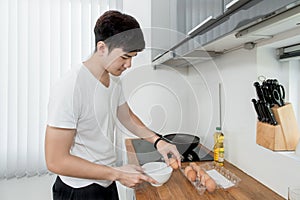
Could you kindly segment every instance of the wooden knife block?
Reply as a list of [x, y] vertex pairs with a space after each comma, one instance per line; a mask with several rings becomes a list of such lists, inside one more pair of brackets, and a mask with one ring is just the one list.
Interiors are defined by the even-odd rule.
[[300, 134], [295, 116], [293, 109], [292, 104], [288, 103], [281, 107], [273, 107], [272, 110], [278, 125], [274, 126], [267, 123], [257, 121], [256, 143], [264, 147], [274, 151], [293, 151], [295, 150], [300, 137]]

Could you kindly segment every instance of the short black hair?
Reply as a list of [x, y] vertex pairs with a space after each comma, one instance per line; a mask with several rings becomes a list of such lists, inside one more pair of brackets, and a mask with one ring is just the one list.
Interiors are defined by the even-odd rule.
[[115, 48], [122, 48], [123, 51], [128, 52], [138, 52], [142, 51], [145, 47], [145, 43], [143, 33], [137, 20], [133, 17], [115, 10], [105, 11], [105, 13], [99, 17], [94, 28], [95, 40], [95, 53], [97, 49], [97, 43], [102, 40], [108, 47], [109, 53]]

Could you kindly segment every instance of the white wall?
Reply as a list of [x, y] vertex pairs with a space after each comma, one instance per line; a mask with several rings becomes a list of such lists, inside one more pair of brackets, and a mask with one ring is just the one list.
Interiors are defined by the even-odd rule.
[[[135, 113], [152, 129], [162, 133], [177, 131], [190, 132], [191, 130], [195, 131], [195, 124], [192, 128], [188, 119], [190, 115], [188, 111], [187, 100], [196, 105], [196, 101], [190, 98], [192, 91], [189, 80], [187, 78], [187, 68], [174, 68], [166, 66], [160, 66], [157, 70], [153, 70], [151, 55], [153, 49], [160, 49], [165, 51], [170, 45], [169, 40], [169, 36], [174, 34], [173, 31], [168, 29], [171, 20], [169, 17], [169, 1], [164, 2], [152, 1], [148, 0], [146, 1], [131, 0], [123, 2], [123, 6], [124, 12], [131, 14], [139, 21], [146, 37], [146, 49], [135, 58], [133, 59], [132, 68], [125, 73], [122, 77], [123, 85], [125, 93], [130, 105]], [[153, 43], [153, 33], [157, 34], [162, 33], [167, 34], [160, 37], [160, 42]], [[159, 13], [163, 13], [162, 17]], [[160, 28], [164, 28], [162, 32]], [[184, 90], [181, 88], [189, 88]], [[136, 9], [138, 5], [139, 9]]]
[[[169, 1], [146, 1], [130, 0], [123, 3], [123, 11], [133, 16], [139, 21], [144, 33], [146, 37], [146, 49], [135, 58], [133, 60], [131, 69], [126, 71], [122, 78], [125, 95], [132, 109], [143, 121], [150, 128], [156, 131], [163, 133], [175, 131], [181, 131], [186, 132], [195, 131], [195, 124], [192, 128], [188, 119], [190, 115], [187, 104], [187, 100], [196, 105], [195, 100], [189, 98], [193, 92], [187, 77], [187, 67], [178, 68], [174, 68], [166, 66], [159, 66], [157, 70], [153, 70], [151, 55], [153, 49], [167, 50], [167, 47], [170, 47], [169, 36], [174, 34], [172, 30], [168, 29], [171, 20], [169, 17]], [[155, 43], [152, 41], [153, 37], [153, 33], [157, 34], [162, 33], [167, 35], [161, 35], [160, 41]], [[154, 9], [153, 5], [160, 10]], [[182, 88], [188, 88], [183, 91]], [[159, 13], [163, 13], [162, 17]], [[164, 28], [163, 31], [159, 28]]]
[[[225, 158], [229, 161], [248, 174], [261, 182], [282, 196], [287, 197], [288, 185], [297, 185], [300, 181], [300, 175], [299, 170], [300, 164], [299, 160], [291, 158], [282, 153], [277, 153], [262, 147], [256, 144], [256, 114], [251, 101], [252, 97], [257, 99], [253, 84], [257, 80], [257, 76], [262, 74], [269, 67], [274, 66], [272, 62], [268, 61], [272, 55], [268, 50], [264, 49], [260, 51], [258, 56], [256, 49], [250, 51], [246, 50], [240, 50], [229, 53], [215, 59], [214, 64], [210, 63], [204, 63], [197, 66], [198, 71], [205, 73], [206, 80], [215, 80], [221, 78], [224, 91], [223, 95], [223, 131], [225, 135]], [[202, 114], [200, 118], [204, 118], [211, 115], [211, 109], [202, 105]], [[210, 135], [206, 135], [207, 139], [207, 145], [212, 147], [212, 135], [214, 131], [213, 124], [209, 130]], [[268, 70], [267, 77], [276, 77], [278, 71], [272, 73]], [[195, 70], [190, 70], [189, 76], [194, 77], [196, 73]], [[217, 65], [216, 73], [207, 73]], [[213, 88], [215, 83], [209, 81], [207, 86]], [[212, 103], [214, 108], [219, 106]], [[208, 91], [202, 90], [203, 94]], [[217, 93], [217, 91], [210, 91], [213, 93]], [[265, 51], [266, 54], [260, 54]], [[257, 63], [258, 58], [261, 61]], [[211, 104], [210, 101], [205, 104]], [[216, 125], [219, 123], [215, 120]], [[221, 73], [218, 76], [217, 72]], [[218, 96], [216, 94], [211, 96]]]

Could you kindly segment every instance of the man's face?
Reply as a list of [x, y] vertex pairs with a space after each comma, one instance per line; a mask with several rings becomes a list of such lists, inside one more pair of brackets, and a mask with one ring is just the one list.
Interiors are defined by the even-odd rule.
[[128, 67], [129, 69], [131, 66], [132, 57], [136, 56], [137, 54], [137, 52], [131, 52], [127, 53], [125, 52], [120, 48], [115, 48], [107, 55], [108, 63], [106, 69], [109, 73], [115, 76], [120, 76], [124, 70], [125, 71]]

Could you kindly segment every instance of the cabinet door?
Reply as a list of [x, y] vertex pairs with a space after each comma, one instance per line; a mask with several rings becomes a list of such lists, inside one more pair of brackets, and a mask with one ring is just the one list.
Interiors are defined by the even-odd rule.
[[215, 18], [223, 14], [223, 0], [186, 0], [185, 2], [186, 16], [190, 16], [186, 18], [186, 33], [187, 33], [192, 29], [209, 17], [211, 16]]
[[151, 36], [151, 57], [152, 59], [158, 55], [164, 52], [172, 46], [170, 34], [171, 34], [171, 25], [173, 26], [174, 23], [172, 23], [171, 18], [174, 14], [173, 12], [171, 15], [171, 10], [174, 7], [170, 5], [171, 1], [169, 0], [151, 0], [151, 32], [150, 30]]
[[[209, 17], [212, 16], [213, 18], [217, 18], [219, 16], [223, 14], [224, 7], [224, 3], [223, 0], [180, 0], [180, 4], [178, 0], [177, 6], [178, 4], [177, 11], [177, 27], [183, 28], [179, 31], [183, 31], [184, 34], [187, 35], [189, 31], [190, 31], [201, 23]], [[183, 54], [189, 51], [190, 51], [196, 47], [201, 43], [202, 43], [201, 40], [207, 40], [210, 38], [197, 37], [183, 45], [176, 50], [179, 54]], [[185, 14], [185, 16], [182, 15]], [[186, 20], [181, 20], [184, 19]]]
[[[152, 27], [152, 45], [155, 49], [152, 49], [152, 59], [154, 57], [182, 41], [187, 36], [188, 32], [198, 25], [206, 19], [211, 16], [215, 18], [223, 14], [224, 6], [223, 0], [163, 0], [165, 1], [157, 0], [151, 0], [152, 11], [152, 15], [151, 19]], [[175, 54], [182, 55], [188, 52], [197, 47], [203, 38], [197, 37], [197, 39], [192, 40], [188, 42], [177, 48]], [[211, 35], [207, 37], [204, 38], [205, 42], [210, 39]]]
[[223, 0], [224, 4], [224, 6], [223, 4], [224, 8], [225, 10], [226, 5], [235, 0]]

